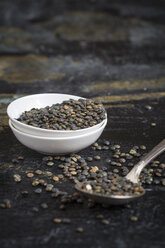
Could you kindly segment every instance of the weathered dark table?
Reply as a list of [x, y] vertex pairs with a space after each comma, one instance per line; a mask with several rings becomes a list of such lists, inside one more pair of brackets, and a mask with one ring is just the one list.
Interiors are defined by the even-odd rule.
[[[6, 199], [10, 200], [11, 208], [0, 208], [0, 248], [53, 247], [80, 247], [103, 248], [107, 247], [124, 248], [132, 247], [153, 248], [165, 247], [165, 187], [158, 185], [145, 185], [145, 188], [150, 189], [143, 198], [127, 206], [103, 208], [99, 204], [90, 209], [86, 200], [83, 204], [73, 203], [68, 204], [65, 210], [59, 209], [60, 200], [51, 197], [51, 193], [45, 192], [39, 195], [35, 194], [30, 179], [26, 177], [26, 172], [35, 170], [39, 168], [51, 171], [55, 174], [60, 174], [60, 169], [55, 166], [48, 169], [42, 161], [43, 156], [25, 147], [18, 142], [8, 126], [8, 119], [6, 115], [6, 108], [9, 103], [20, 96], [34, 93], [53, 92], [67, 93], [104, 100], [108, 115], [108, 124], [101, 138], [109, 140], [113, 144], [120, 144], [122, 150], [128, 152], [133, 145], [146, 145], [148, 151], [165, 137], [165, 25], [164, 1], [155, 0], [151, 1], [105, 1], [50, 1], [46, 0], [34, 1], [0, 1], [0, 205]], [[73, 183], [69, 181], [53, 183], [61, 189], [71, 193], [75, 192]], [[96, 162], [98, 166], [106, 165], [105, 159], [112, 156], [111, 151], [100, 151], [101, 162]], [[53, 218], [70, 218], [71, 224], [59, 224], [53, 223]], [[95, 217], [99, 214], [104, 215], [104, 219], [109, 220], [109, 225], [102, 224], [100, 220]], [[90, 148], [79, 153], [84, 157], [95, 154]], [[12, 177], [15, 173], [22, 175], [22, 181], [17, 184]], [[84, 233], [76, 233], [77, 227], [84, 227]], [[20, 192], [28, 189], [28, 197], [23, 197]], [[23, 156], [25, 160], [14, 163], [18, 156]], [[47, 209], [40, 208], [43, 201], [49, 205]], [[162, 164], [165, 160], [165, 156], [161, 155], [158, 159]], [[137, 216], [138, 220], [134, 222], [130, 220], [131, 216]]]

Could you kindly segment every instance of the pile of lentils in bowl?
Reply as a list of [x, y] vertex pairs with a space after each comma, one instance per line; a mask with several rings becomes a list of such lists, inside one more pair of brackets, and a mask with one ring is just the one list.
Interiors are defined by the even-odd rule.
[[58, 130], [77, 130], [85, 128], [91, 127], [103, 121], [106, 117], [106, 112], [103, 105], [100, 101], [94, 101], [90, 99], [83, 99], [81, 98], [77, 100], [71, 99], [64, 101], [61, 103], [57, 103], [47, 107], [38, 109], [34, 108], [29, 111], [24, 111], [21, 115], [17, 120], [23, 123], [31, 126], [45, 129]]

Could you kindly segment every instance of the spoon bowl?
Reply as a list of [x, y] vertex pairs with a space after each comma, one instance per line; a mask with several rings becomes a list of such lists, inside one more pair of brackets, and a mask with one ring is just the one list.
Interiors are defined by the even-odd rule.
[[[76, 184], [75, 187], [80, 193], [86, 197], [91, 199], [95, 202], [102, 203], [100, 204], [115, 205], [121, 205], [129, 203], [129, 202], [134, 200], [137, 199], [145, 194], [145, 189], [144, 192], [138, 195], [122, 196], [108, 195], [104, 196], [100, 194], [92, 193], [85, 191], [82, 189], [83, 185], [83, 183], [80, 183], [80, 182]], [[86, 181], [85, 183], [89, 183], [90, 185], [90, 181]]]

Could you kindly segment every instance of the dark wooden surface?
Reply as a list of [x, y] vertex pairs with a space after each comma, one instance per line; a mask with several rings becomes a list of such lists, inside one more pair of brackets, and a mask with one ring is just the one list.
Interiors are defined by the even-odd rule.
[[[67, 210], [59, 210], [60, 200], [51, 198], [49, 193], [44, 192], [40, 195], [34, 194], [30, 181], [24, 173], [38, 168], [49, 170], [58, 175], [61, 171], [55, 166], [49, 169], [42, 162], [43, 156], [26, 148], [17, 141], [8, 126], [8, 120], [6, 114], [6, 107], [13, 100], [23, 95], [47, 92], [56, 92], [67, 93], [104, 100], [108, 115], [108, 124], [100, 140], [107, 139], [113, 144], [120, 144], [123, 151], [128, 151], [134, 145], [146, 145], [148, 151], [165, 137], [165, 50], [164, 1], [117, 1], [50, 1], [46, 0], [34, 1], [0, 1], [0, 204], [5, 199], [11, 199], [11, 209], [0, 209], [0, 248], [35, 247], [82, 247], [100, 248], [104, 247], [125, 248], [131, 247], [152, 248], [161, 248], [165, 247], [164, 231], [165, 227], [165, 191], [163, 186], [145, 185], [150, 190], [143, 198], [127, 207], [111, 207], [106, 209], [99, 205], [89, 209], [86, 201], [82, 204], [72, 203], [67, 205]], [[73, 182], [54, 183], [59, 188], [72, 193], [74, 192]], [[99, 152], [102, 158], [101, 162], [97, 162], [97, 166], [103, 166], [107, 157], [111, 158], [112, 153], [108, 151]], [[56, 224], [51, 220], [55, 218], [71, 218], [71, 224]], [[105, 226], [95, 216], [100, 213], [104, 215], [104, 218], [110, 220], [110, 224]], [[24, 156], [24, 161], [17, 164], [12, 164], [12, 159], [20, 155]], [[22, 175], [22, 183], [15, 183], [12, 177], [15, 173]], [[87, 149], [79, 153], [85, 157], [97, 153]], [[28, 190], [29, 194], [25, 199], [19, 194], [23, 190]], [[80, 226], [84, 227], [84, 233], [80, 234], [76, 232], [76, 228]], [[139, 216], [137, 222], [130, 222], [131, 215]], [[44, 202], [48, 203], [48, 209], [41, 209], [40, 204]], [[165, 161], [165, 156], [161, 155], [158, 159], [161, 163]], [[39, 207], [39, 212], [32, 211], [32, 207]], [[146, 109], [147, 105], [152, 106], [151, 110]], [[152, 122], [156, 123], [155, 127], [150, 126]]]

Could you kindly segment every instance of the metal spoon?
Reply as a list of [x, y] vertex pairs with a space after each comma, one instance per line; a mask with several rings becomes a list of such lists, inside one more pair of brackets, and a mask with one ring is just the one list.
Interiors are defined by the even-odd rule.
[[[116, 196], [112, 195], [106, 196], [100, 194], [92, 193], [88, 192], [83, 190], [82, 187], [85, 182], [85, 184], [89, 183], [90, 185], [90, 181], [86, 181], [83, 183], [78, 182], [75, 186], [75, 187], [80, 193], [89, 198], [95, 201], [103, 204], [114, 205], [121, 205], [127, 203], [136, 199], [140, 197], [145, 194], [145, 191], [139, 195], [121, 196]], [[145, 166], [149, 163], [156, 157], [164, 151], [165, 151], [165, 139], [162, 141], [156, 146], [146, 155], [137, 163], [127, 175], [126, 178], [127, 179], [134, 183], [138, 183], [139, 177], [141, 172]]]

